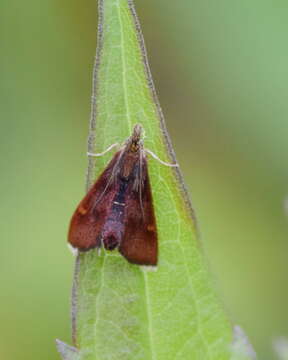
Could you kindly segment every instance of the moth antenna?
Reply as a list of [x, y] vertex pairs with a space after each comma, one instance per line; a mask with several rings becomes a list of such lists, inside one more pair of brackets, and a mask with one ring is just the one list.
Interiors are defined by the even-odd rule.
[[152, 156], [152, 157], [162, 164], [169, 167], [177, 167], [179, 166], [178, 163], [169, 163], [165, 162], [162, 160], [154, 153], [150, 150], [149, 149], [145, 149], [145, 153], [146, 152]]
[[89, 156], [96, 157], [100, 157], [104, 155], [115, 147], [120, 145], [117, 143], [113, 143], [115, 144], [110, 145], [107, 149], [100, 153], [93, 153], [87, 152], [88, 157]]
[[140, 156], [139, 163], [140, 161], [139, 172], [139, 179], [140, 177], [139, 186], [139, 197], [140, 205], [143, 219], [144, 221], [144, 211], [142, 199], [142, 174], [143, 158], [143, 151], [140, 151]]
[[115, 169], [119, 168], [118, 166], [121, 159], [123, 155], [125, 148], [121, 151], [121, 152], [113, 168], [112, 173], [102, 193], [98, 198], [96, 202], [94, 204], [92, 210], [93, 211], [96, 206], [103, 197], [105, 194], [108, 188], [111, 184], [111, 182], [115, 179], [116, 173]]
[[140, 141], [142, 144], [144, 140], [147, 136], [146, 137], [146, 132], [144, 128], [142, 128], [142, 139]]

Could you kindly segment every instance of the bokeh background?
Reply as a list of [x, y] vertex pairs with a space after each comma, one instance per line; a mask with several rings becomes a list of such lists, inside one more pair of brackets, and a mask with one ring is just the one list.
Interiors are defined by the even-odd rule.
[[[287, 44], [288, 20], [288, 1], [278, 0], [271, 1], [191, 0], [172, 1], [162, 0], [136, 0], [136, 7], [142, 24], [153, 76], [175, 149], [196, 209], [204, 247], [219, 295], [232, 321], [245, 329], [261, 360], [274, 359], [271, 343], [275, 337], [288, 334], [287, 244], [288, 226], [287, 212], [288, 178], [287, 144], [288, 134], [288, 48]], [[66, 247], [66, 231], [71, 214], [83, 194], [87, 161], [85, 154], [90, 104], [92, 63], [95, 51], [97, 18], [96, 1], [57, 0], [1, 0], [0, 9], [1, 78], [0, 87], [1, 140], [0, 273], [1, 286], [0, 299], [0, 358], [6, 360], [59, 359], [53, 341], [57, 337], [70, 343], [70, 293], [74, 260]]]

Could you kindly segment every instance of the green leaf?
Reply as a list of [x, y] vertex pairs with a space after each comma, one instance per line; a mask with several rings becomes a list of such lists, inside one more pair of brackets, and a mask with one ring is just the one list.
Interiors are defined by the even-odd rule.
[[[149, 169], [157, 221], [159, 240], [159, 263], [156, 271], [130, 264], [116, 252], [102, 252], [100, 256], [95, 250], [77, 255], [73, 295], [73, 331], [74, 345], [78, 347], [81, 360], [136, 360], [229, 359], [231, 354], [232, 328], [215, 294], [201, 249], [196, 237], [195, 222], [180, 171], [167, 167], [153, 159], [149, 159]], [[174, 162], [175, 158], [164, 123], [163, 116], [155, 92], [146, 57], [144, 44], [139, 25], [132, 2], [125, 0], [99, 0], [99, 21], [98, 44], [94, 77], [94, 88], [89, 143], [89, 152], [101, 152], [114, 142], [122, 143], [131, 133], [134, 124], [141, 123], [145, 130], [145, 147], [151, 150], [164, 161]], [[88, 179], [87, 186], [102, 172], [113, 154], [109, 153], [97, 160], [89, 159]]]

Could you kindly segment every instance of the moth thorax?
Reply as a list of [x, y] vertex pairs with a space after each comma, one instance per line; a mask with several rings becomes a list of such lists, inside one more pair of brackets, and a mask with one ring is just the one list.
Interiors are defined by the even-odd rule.
[[130, 147], [129, 151], [130, 150], [133, 154], [134, 153], [138, 152], [140, 148], [139, 141], [135, 140], [137, 141], [132, 141]]

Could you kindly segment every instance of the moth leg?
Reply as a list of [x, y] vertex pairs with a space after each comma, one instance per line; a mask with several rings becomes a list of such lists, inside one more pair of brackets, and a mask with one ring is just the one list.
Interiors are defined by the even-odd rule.
[[100, 241], [100, 245], [101, 246], [97, 247], [97, 255], [100, 256], [101, 256], [102, 250], [103, 246], [104, 248], [103, 238], [101, 235]]
[[77, 256], [78, 254], [78, 249], [74, 247], [69, 243], [67, 245], [69, 249], [73, 255], [73, 256]]
[[115, 144], [110, 145], [107, 149], [100, 153], [93, 153], [87, 152], [87, 155], [90, 156], [95, 157], [99, 157], [104, 155], [115, 147], [119, 145], [118, 143], [113, 143]]
[[155, 154], [150, 150], [149, 149], [145, 149], [145, 153], [146, 152], [151, 155], [151, 156], [162, 164], [166, 166], [173, 167], [177, 167], [179, 166], [178, 163], [169, 163], [165, 162], [162, 160]]

